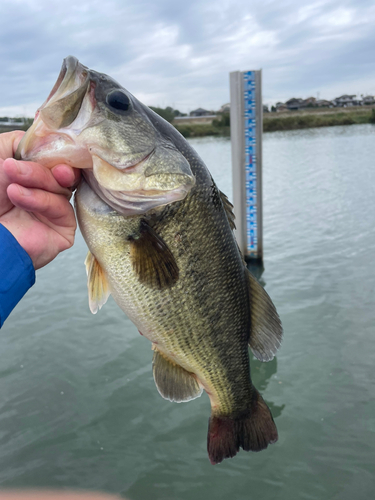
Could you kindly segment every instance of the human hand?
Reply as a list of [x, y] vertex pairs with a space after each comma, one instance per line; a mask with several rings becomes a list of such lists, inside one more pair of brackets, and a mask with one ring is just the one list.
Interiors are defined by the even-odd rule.
[[55, 258], [60, 252], [69, 248], [73, 245], [76, 227], [76, 221], [73, 208], [69, 202], [72, 192], [71, 188], [77, 184], [80, 176], [79, 171], [66, 165], [58, 165], [50, 170], [39, 164], [27, 161], [16, 161], [13, 157], [24, 132], [20, 131], [14, 131], [7, 133], [0, 134], [0, 223], [10, 231], [31, 258], [35, 269], [43, 267]]

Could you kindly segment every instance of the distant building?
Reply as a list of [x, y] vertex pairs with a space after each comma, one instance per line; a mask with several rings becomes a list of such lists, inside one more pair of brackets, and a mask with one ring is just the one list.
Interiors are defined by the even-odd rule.
[[281, 102], [277, 102], [276, 105], [276, 112], [280, 112], [287, 111], [288, 109], [287, 105], [286, 104]]
[[343, 95], [339, 97], [334, 99], [333, 101], [335, 105], [335, 106], [342, 107], [354, 106], [358, 105], [358, 100], [356, 99], [356, 95]]
[[291, 110], [297, 110], [301, 108], [301, 105], [303, 101], [303, 99], [299, 98], [292, 98], [285, 102], [288, 109]]
[[264, 104], [263, 105], [263, 112], [268, 113], [269, 111], [268, 105]]
[[323, 100], [317, 100], [316, 103], [317, 107], [333, 107], [334, 105], [335, 104], [331, 101], [326, 100], [322, 99]]
[[373, 96], [364, 96], [362, 100], [364, 105], [371, 105], [375, 104], [375, 97]]
[[18, 129], [23, 127], [27, 125], [27, 119], [23, 117], [21, 118], [16, 118], [0, 117], [0, 127], [5, 128]]
[[308, 98], [303, 100], [300, 105], [300, 108], [307, 108], [316, 107], [316, 98], [314, 97], [310, 97]]
[[223, 105], [222, 105], [219, 111], [219, 113], [229, 113], [230, 111], [230, 103], [228, 103]]
[[209, 116], [214, 114], [213, 112], [206, 110], [202, 108], [198, 108], [198, 109], [191, 111], [190, 114], [191, 117], [205, 116]]

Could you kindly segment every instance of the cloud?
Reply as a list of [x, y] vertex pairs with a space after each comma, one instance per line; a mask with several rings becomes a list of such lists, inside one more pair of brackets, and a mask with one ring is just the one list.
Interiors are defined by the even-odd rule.
[[336, 0], [300, 2], [296, 0], [275, 1], [223, 0], [192, 0], [188, 2], [140, 0], [136, 2], [85, 0], [76, 3], [71, 0], [3, 0], [0, 22], [0, 55], [2, 63], [0, 78], [0, 114], [21, 114], [44, 101], [58, 75], [62, 59], [72, 53], [84, 64], [94, 69], [111, 75], [146, 104], [164, 106], [171, 105], [185, 111], [201, 106], [210, 109], [216, 109], [229, 100], [229, 71], [263, 68], [263, 94], [265, 102], [273, 102], [295, 96], [306, 97], [320, 91], [320, 97], [330, 98], [343, 93], [370, 92], [374, 87], [374, 71], [372, 63], [372, 50], [374, 43], [375, 6], [368, 0]]

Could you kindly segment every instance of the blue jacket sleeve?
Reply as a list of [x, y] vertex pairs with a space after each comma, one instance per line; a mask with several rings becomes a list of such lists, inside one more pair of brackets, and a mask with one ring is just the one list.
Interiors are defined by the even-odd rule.
[[27, 253], [19, 244], [12, 234], [0, 223], [0, 329], [12, 310], [28, 290], [35, 282], [35, 272], [31, 258]]

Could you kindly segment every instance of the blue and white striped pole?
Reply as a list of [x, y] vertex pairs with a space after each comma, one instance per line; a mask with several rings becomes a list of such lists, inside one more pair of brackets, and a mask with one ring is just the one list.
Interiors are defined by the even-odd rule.
[[231, 120], [233, 194], [234, 210], [236, 218], [236, 237], [240, 248], [246, 260], [251, 261], [257, 260], [262, 262], [263, 258], [262, 204], [262, 140], [263, 114], [261, 84], [261, 70], [256, 71], [234, 72], [230, 73]]

